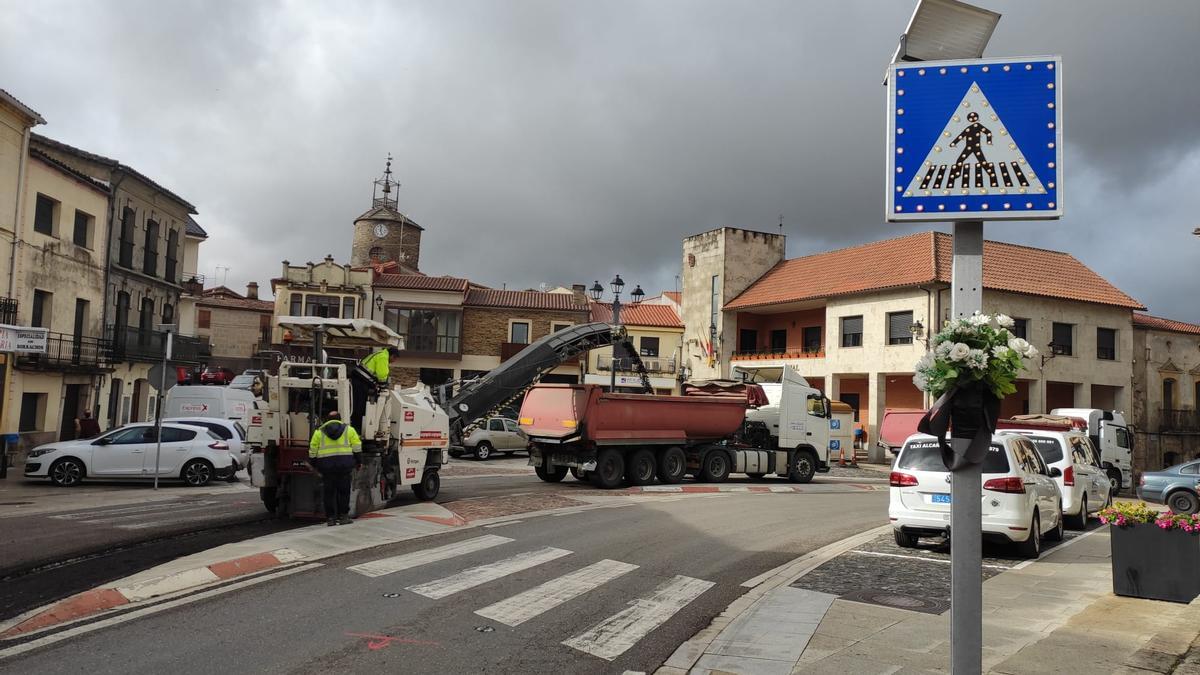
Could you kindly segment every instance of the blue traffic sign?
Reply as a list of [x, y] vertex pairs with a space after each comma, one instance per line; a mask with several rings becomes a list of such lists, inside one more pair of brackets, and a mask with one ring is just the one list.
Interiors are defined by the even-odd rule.
[[888, 69], [888, 221], [1043, 219], [1062, 217], [1062, 139], [1060, 93], [1061, 57], [1036, 57], [896, 63]]

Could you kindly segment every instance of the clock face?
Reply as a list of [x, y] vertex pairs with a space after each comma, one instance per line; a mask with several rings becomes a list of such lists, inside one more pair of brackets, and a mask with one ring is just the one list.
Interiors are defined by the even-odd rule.
[[382, 223], [379, 223], [374, 226], [374, 233], [377, 238], [381, 238], [386, 237], [389, 231], [387, 225]]

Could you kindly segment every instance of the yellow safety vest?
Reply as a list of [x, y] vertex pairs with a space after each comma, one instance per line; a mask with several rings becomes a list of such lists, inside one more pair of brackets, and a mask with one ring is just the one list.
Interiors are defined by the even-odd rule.
[[361, 363], [365, 369], [372, 373], [376, 379], [381, 383], [388, 383], [390, 374], [389, 355], [387, 349], [377, 351], [362, 360]]
[[324, 428], [336, 421], [329, 421], [313, 432], [310, 442], [309, 457], [315, 460], [338, 456], [351, 456], [356, 453], [360, 453], [362, 449], [361, 439], [352, 426], [343, 422], [338, 422], [345, 425], [345, 429], [340, 437], [336, 439], [329, 438], [324, 432]]

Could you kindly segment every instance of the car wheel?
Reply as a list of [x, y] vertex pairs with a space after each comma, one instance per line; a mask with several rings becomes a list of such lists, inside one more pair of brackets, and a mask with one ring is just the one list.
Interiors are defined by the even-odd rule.
[[482, 441], [476, 446], [474, 454], [477, 459], [481, 461], [485, 461], [491, 457], [493, 449], [490, 443], [485, 441]]
[[1017, 547], [1018, 553], [1023, 557], [1029, 559], [1037, 559], [1040, 555], [1041, 545], [1040, 522], [1039, 515], [1035, 512], [1032, 519], [1028, 538], [1023, 542], [1018, 542]]
[[567, 467], [560, 466], [556, 466], [548, 470], [540, 465], [535, 468], [535, 472], [538, 477], [545, 482], [554, 483], [560, 482], [567, 475]]
[[1064, 516], [1070, 519], [1069, 525], [1072, 529], [1081, 530], [1086, 529], [1088, 517], [1087, 512], [1088, 504], [1086, 492], [1081, 498], [1079, 514], [1074, 516]]
[[196, 487], [201, 487], [205, 486], [212, 480], [214, 472], [213, 466], [205, 460], [200, 459], [196, 459], [185, 464], [181, 472], [181, 477], [189, 486]]
[[1185, 515], [1191, 515], [1200, 510], [1200, 501], [1195, 494], [1185, 490], [1178, 490], [1167, 496], [1166, 504], [1173, 513]]
[[895, 543], [902, 548], [917, 548], [919, 541], [919, 537], [915, 535], [907, 533], [899, 529], [893, 529]]
[[728, 455], [723, 450], [715, 450], [708, 453], [703, 459], [701, 471], [698, 477], [702, 481], [710, 483], [720, 483], [725, 481], [728, 477], [731, 469]]
[[85, 470], [83, 464], [79, 460], [72, 458], [65, 458], [57, 461], [50, 467], [48, 475], [52, 483], [61, 487], [72, 487], [78, 485], [85, 475]]
[[425, 472], [420, 482], [413, 485], [412, 490], [419, 500], [428, 501], [435, 499], [440, 491], [440, 476], [436, 470], [430, 470]]
[[789, 480], [796, 483], [807, 483], [811, 481], [815, 474], [817, 466], [817, 459], [814, 453], [808, 450], [799, 450], [795, 454], [789, 467], [788, 476]]
[[624, 475], [625, 467], [624, 459], [618, 450], [606, 448], [599, 451], [597, 458], [597, 466], [595, 471], [590, 473], [593, 484], [597, 487], [604, 489], [611, 489], [619, 486]]
[[1061, 502], [1059, 503], [1059, 517], [1055, 528], [1046, 534], [1046, 538], [1051, 541], [1058, 542], [1062, 541], [1064, 537], [1064, 521]]
[[676, 484], [682, 481], [686, 473], [687, 467], [686, 455], [681, 448], [673, 446], [661, 452], [658, 459], [657, 477], [662, 484]]

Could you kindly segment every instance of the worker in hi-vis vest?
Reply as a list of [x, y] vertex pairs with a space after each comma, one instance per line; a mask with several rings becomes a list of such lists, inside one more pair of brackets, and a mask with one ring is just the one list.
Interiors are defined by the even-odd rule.
[[360, 437], [352, 426], [342, 422], [337, 411], [327, 413], [327, 421], [314, 431], [310, 441], [309, 462], [322, 476], [324, 507], [328, 526], [352, 523], [349, 514], [349, 505], [352, 471], [362, 465], [361, 455], [362, 445]]
[[399, 349], [395, 347], [386, 347], [388, 348], [378, 350], [361, 360], [361, 364], [375, 379], [378, 384], [385, 385], [389, 382], [390, 370], [390, 365], [399, 359], [401, 353]]

